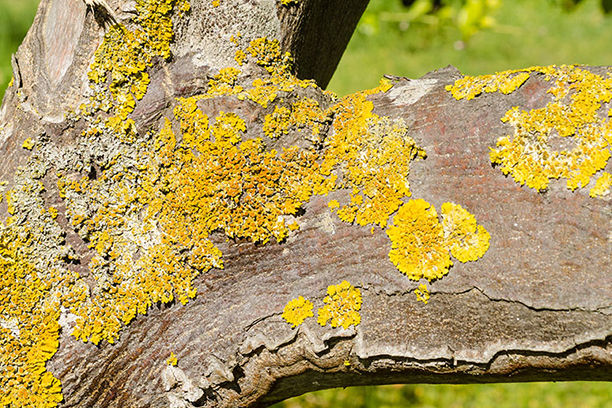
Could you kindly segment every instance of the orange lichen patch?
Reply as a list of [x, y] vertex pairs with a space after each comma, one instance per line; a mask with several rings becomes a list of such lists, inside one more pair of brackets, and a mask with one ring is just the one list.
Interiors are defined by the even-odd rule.
[[334, 116], [333, 127], [334, 133], [324, 141], [326, 149], [323, 157], [322, 168], [324, 175], [334, 169], [342, 171], [343, 177], [338, 186], [352, 190], [350, 203], [343, 206], [336, 213], [345, 222], [355, 222], [360, 225], [375, 224], [385, 227], [391, 214], [397, 210], [402, 203], [401, 199], [411, 195], [407, 178], [410, 161], [418, 157], [425, 158], [425, 153], [408, 134], [407, 127], [401, 119], [393, 120], [373, 114], [373, 105], [365, 96], [388, 88], [388, 84], [381, 82], [381, 87], [347, 96], [330, 108]]
[[277, 98], [279, 89], [277, 85], [272, 83], [266, 79], [256, 78], [258, 79], [253, 80], [252, 87], [246, 90], [238, 95], [238, 99], [242, 100], [247, 99], [251, 100], [259, 104], [265, 108], [272, 102]]
[[270, 40], [265, 37], [261, 37], [251, 41], [249, 45], [246, 49], [246, 52], [250, 54], [256, 60], [257, 64], [265, 68], [270, 74], [275, 73], [288, 71], [285, 67], [290, 61], [290, 57], [288, 53], [282, 53], [280, 43], [276, 40]]
[[[179, 119], [181, 133], [183, 136], [183, 142], [188, 147], [193, 149], [207, 141], [210, 137], [209, 120], [197, 106], [197, 101], [201, 98], [195, 97], [189, 98], [177, 98], [178, 105], [174, 108], [174, 116]], [[166, 150], [170, 151], [175, 148], [176, 143], [171, 141], [170, 128], [171, 124], [166, 120], [164, 127], [164, 133], [160, 133], [160, 137], [155, 140], [155, 147], [158, 151], [162, 149], [162, 144], [172, 143], [170, 146], [166, 146]], [[181, 118], [189, 118], [189, 120], [185, 120]]]
[[[193, 152], [178, 148], [175, 152], [160, 150], [161, 155], [171, 155], [174, 164], [163, 170], [162, 178], [168, 180], [170, 189], [177, 198], [177, 203], [153, 201], [152, 207], [173, 218], [184, 212], [181, 208], [195, 208], [185, 221], [173, 219], [169, 225], [193, 224], [195, 220], [202, 219], [202, 223], [192, 226], [205, 233], [220, 229], [230, 238], [247, 238], [255, 242], [265, 243], [273, 238], [280, 242], [287, 236], [288, 230], [283, 219], [284, 215], [295, 215], [305, 202], [327, 182], [318, 172], [315, 153], [289, 147], [281, 152], [274, 150], [266, 151], [264, 142], [259, 138], [242, 141], [242, 133], [246, 130], [244, 122], [234, 114], [221, 113], [210, 131], [214, 139], [197, 145]], [[191, 119], [187, 116], [179, 118], [182, 123]]]
[[274, 110], [272, 113], [265, 116], [265, 120], [263, 126], [263, 130], [265, 135], [271, 138], [277, 138], [283, 135], [288, 134], [291, 125], [290, 120], [291, 116], [291, 112], [288, 108], [281, 106], [275, 106]]
[[[509, 71], [492, 76], [480, 77], [464, 77], [448, 88], [457, 99], [474, 97], [484, 90], [488, 92], [500, 91], [508, 94], [516, 89], [517, 77], [527, 78], [530, 72], [545, 74], [544, 79], [553, 83], [548, 91], [554, 99], [544, 107], [525, 111], [515, 107], [508, 111], [501, 120], [514, 126], [514, 135], [499, 138], [496, 147], [489, 152], [492, 163], [499, 165], [502, 172], [513, 177], [516, 182], [538, 190], [545, 190], [552, 179], [565, 179], [567, 188], [572, 190], [586, 186], [594, 175], [605, 167], [611, 156], [612, 130], [609, 118], [599, 112], [603, 103], [608, 103], [612, 98], [612, 76], [603, 77], [575, 66], [534, 67], [517, 71]], [[483, 82], [497, 84], [494, 86], [482, 86]]]
[[482, 257], [489, 247], [490, 235], [483, 226], [477, 225], [475, 217], [461, 206], [454, 203], [443, 203], [441, 208], [442, 222], [444, 233], [444, 237], [453, 257], [462, 262], [474, 261]]
[[324, 299], [325, 306], [318, 309], [318, 317], [317, 321], [321, 326], [325, 326], [329, 320], [332, 328], [341, 326], [346, 329], [353, 325], [357, 325], [361, 322], [361, 317], [359, 313], [362, 303], [362, 298], [360, 290], [352, 286], [348, 281], [344, 280], [339, 285], [330, 285], [327, 289], [327, 295]]
[[338, 210], [338, 215], [348, 221], [352, 219], [354, 213], [354, 222], [360, 225], [375, 224], [385, 228], [389, 218], [399, 207], [402, 203], [401, 198], [411, 196], [407, 178], [410, 161], [417, 157], [423, 158], [425, 154], [407, 134], [407, 128], [402, 120], [391, 121], [390, 119], [373, 116], [368, 121], [367, 132], [362, 140], [352, 145], [345, 161], [340, 166], [346, 168], [343, 181], [352, 191], [350, 203]]
[[591, 197], [602, 197], [608, 195], [610, 191], [612, 184], [612, 174], [607, 172], [603, 172], [597, 180], [595, 184], [591, 189], [589, 193]]
[[314, 316], [313, 311], [313, 305], [311, 301], [307, 300], [301, 296], [300, 297], [290, 300], [284, 308], [282, 316], [288, 323], [295, 327], [303, 323], [306, 318]]
[[211, 79], [208, 84], [209, 88], [206, 95], [215, 96], [231, 94], [235, 94], [242, 91], [242, 87], [235, 86], [238, 78], [238, 77], [241, 72], [239, 69], [232, 67], [227, 67], [220, 70], [218, 74]]
[[[129, 323], [137, 314], [145, 314], [150, 306], [158, 301], [166, 303], [176, 299], [183, 303], [195, 296], [195, 290], [191, 285], [193, 278], [203, 270], [207, 270], [214, 266], [221, 266], [221, 252], [203, 235], [189, 237], [194, 241], [191, 246], [185, 247], [173, 240], [183, 238], [189, 231], [183, 230], [180, 235], [168, 237], [157, 230], [156, 223], [166, 221], [153, 214], [149, 217], [141, 217], [148, 210], [154, 212], [152, 198], [169, 185], [167, 180], [162, 180], [158, 171], [150, 164], [151, 172], [125, 171], [120, 178], [111, 177], [111, 170], [103, 172], [96, 180], [87, 180], [80, 193], [67, 189], [69, 219], [76, 217], [83, 219], [82, 223], [76, 225], [77, 232], [88, 237], [90, 248], [96, 252], [89, 265], [96, 284], [88, 296], [86, 287], [74, 285], [71, 295], [74, 300], [70, 305], [70, 311], [78, 316], [77, 325], [72, 334], [83, 341], [91, 341], [96, 344], [103, 339], [114, 343], [123, 324]], [[91, 212], [86, 215], [75, 214], [71, 199], [76, 200], [86, 198]], [[161, 156], [155, 165], [162, 166], [172, 157]], [[142, 255], [136, 261], [132, 255], [137, 251], [142, 251]], [[197, 137], [192, 137], [186, 144], [193, 144]], [[166, 135], [163, 128], [160, 137]], [[142, 157], [145, 165], [148, 158]]]
[[176, 355], [175, 356], [174, 352], [171, 352], [171, 353], [167, 360], [166, 361], [167, 364], [172, 366], [176, 366], [178, 362]]
[[[292, 147], [281, 151], [267, 150], [261, 138], [242, 140], [247, 124], [234, 113], [221, 112], [211, 123], [197, 106], [198, 97], [179, 99], [174, 111], [174, 120], [180, 124], [180, 135], [176, 135], [168, 118], [152, 144], [153, 150], [143, 153], [139, 170], [123, 171], [121, 177], [113, 176], [113, 168], [103, 171], [96, 180], [83, 179], [62, 185], [63, 193], [70, 198], [85, 194], [92, 200], [88, 207], [97, 209], [89, 214], [78, 214], [76, 207], [68, 206], [69, 219], [84, 220], [76, 225], [80, 233], [88, 236], [91, 248], [98, 253], [89, 264], [99, 285], [90, 297], [72, 306], [71, 311], [79, 317], [74, 335], [85, 341], [115, 341], [122, 326], [156, 302], [169, 302], [176, 299], [184, 303], [197, 294], [191, 284], [197, 275], [214, 267], [222, 267], [221, 253], [210, 240], [210, 234], [221, 230], [228, 238], [243, 238], [263, 244], [273, 239], [280, 242], [299, 227], [295, 222], [287, 224], [283, 217], [296, 214], [312, 195], [325, 193], [333, 187], [333, 179], [320, 174], [316, 152]], [[137, 249], [142, 253], [138, 260], [133, 260], [132, 255]]]
[[414, 291], [415, 294], [417, 298], [417, 301], [421, 301], [425, 304], [427, 304], [430, 297], [430, 293], [426, 285], [424, 284], [420, 284]]
[[0, 224], [0, 405], [7, 407], [53, 407], [62, 400], [61, 384], [52, 374], [46, 371], [45, 364], [58, 349], [59, 326], [58, 322], [59, 312], [57, 303], [51, 300], [50, 291], [54, 280], [41, 279], [36, 268], [27, 260], [31, 255], [26, 252], [32, 236], [25, 231], [20, 231]]
[[321, 129], [331, 121], [330, 114], [321, 108], [318, 102], [310, 98], [304, 97], [293, 103], [290, 108], [283, 106], [276, 105], [272, 113], [265, 116], [263, 128], [264, 134], [271, 138], [276, 138], [289, 133], [290, 129], [309, 129], [311, 136], [311, 141], [316, 143], [320, 142], [319, 136]]
[[303, 98], [292, 104], [291, 115], [289, 119], [291, 123], [300, 128], [311, 128], [312, 135], [316, 136], [320, 133], [322, 126], [326, 123], [330, 121], [330, 114], [321, 109], [318, 102], [309, 98]]
[[442, 208], [443, 223], [439, 222], [436, 209], [423, 199], [416, 199], [402, 205], [393, 219], [393, 225], [387, 229], [387, 234], [391, 240], [392, 246], [389, 257], [399, 270], [407, 275], [410, 279], [417, 280], [424, 278], [430, 281], [440, 278], [445, 275], [453, 264], [449, 252], [461, 262], [475, 261], [485, 253], [489, 246], [489, 234], [483, 227], [477, 226], [474, 216], [458, 205], [453, 203], [443, 203]]
[[243, 65], [245, 62], [247, 58], [246, 53], [242, 50], [236, 50], [234, 59], [239, 65]]
[[[244, 50], [240, 49], [236, 50], [236, 59], [241, 66], [250, 58], [256, 64], [265, 68], [272, 75], [253, 78], [249, 84], [237, 85], [241, 71], [232, 67], [223, 68], [209, 83], [209, 87], [206, 94], [199, 97], [210, 98], [222, 95], [234, 95], [240, 100], [250, 100], [266, 108], [270, 103], [274, 102], [281, 93], [290, 93], [297, 88], [316, 87], [315, 83], [310, 80], [300, 80], [291, 74], [292, 61], [287, 53], [283, 54], [280, 49], [280, 43], [276, 40], [272, 40], [262, 37], [250, 41], [249, 46]], [[231, 42], [237, 46], [239, 42], [237, 38], [232, 36]]]
[[439, 222], [436, 210], [422, 198], [409, 201], [401, 207], [393, 219], [393, 225], [388, 228], [387, 232], [392, 244], [392, 248], [388, 255], [390, 259], [402, 273], [406, 274], [410, 279], [417, 280], [424, 278], [430, 281], [440, 278], [446, 274], [453, 263], [450, 259], [449, 249], [445, 241], [443, 227]]

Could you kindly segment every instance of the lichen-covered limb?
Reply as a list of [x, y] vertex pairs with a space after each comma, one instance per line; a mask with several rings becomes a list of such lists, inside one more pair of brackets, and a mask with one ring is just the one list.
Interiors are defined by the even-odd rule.
[[[543, 190], [520, 185], [493, 165], [490, 151], [521, 124], [501, 121], [508, 111], [540, 109], [555, 98], [569, 105], [577, 88], [562, 96], [562, 82], [551, 89], [550, 67], [484, 78], [486, 92], [458, 102], [448, 90], [462, 75], [450, 68], [416, 80], [383, 81], [379, 88], [340, 98], [320, 90], [313, 82], [295, 77], [297, 70], [281, 47], [290, 34], [275, 30], [269, 7], [299, 16], [310, 1], [262, 3], [257, 11], [272, 19], [251, 24], [233, 21], [226, 13], [229, 1], [142, 0], [118, 17], [124, 25], [102, 29], [55, 2], [43, 2], [32, 32], [16, 58], [16, 79], [0, 111], [0, 203], [0, 336], [3, 404], [35, 405], [45, 397], [48, 406], [76, 407], [259, 406], [318, 388], [391, 382], [460, 382], [595, 379], [610, 380], [612, 283], [610, 279], [611, 214], [606, 182], [612, 169], [605, 153], [610, 133], [586, 132], [588, 152], [597, 152], [597, 161], [573, 156], [572, 161], [600, 177], [572, 190], [554, 177]], [[600, 97], [584, 99], [588, 120], [577, 111], [572, 119], [587, 131], [607, 125], [606, 68], [588, 69], [594, 76], [566, 67], [568, 77], [587, 75]], [[34, 59], [52, 33], [44, 25], [50, 14], [83, 19], [86, 30], [65, 33], [67, 47]], [[202, 49], [193, 27], [215, 17], [233, 27], [222, 47]], [[569, 139], [550, 137], [561, 151]], [[29, 313], [41, 320], [33, 325]]]

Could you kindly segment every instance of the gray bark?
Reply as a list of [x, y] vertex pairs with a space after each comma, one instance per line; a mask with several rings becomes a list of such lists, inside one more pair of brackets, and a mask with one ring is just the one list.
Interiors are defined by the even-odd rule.
[[[572, 192], [554, 180], [545, 194], [518, 185], [490, 164], [488, 151], [509, 128], [499, 120], [511, 106], [531, 106], [547, 99], [547, 83], [534, 77], [511, 95], [488, 94], [469, 101], [457, 101], [444, 89], [461, 75], [449, 67], [417, 80], [395, 79], [391, 90], [371, 96], [377, 114], [404, 119], [417, 143], [427, 151], [427, 159], [413, 163], [409, 177], [413, 198], [423, 198], [439, 209], [443, 201], [462, 203], [492, 235], [490, 249], [478, 262], [456, 263], [447, 276], [430, 284], [431, 298], [427, 305], [415, 301], [416, 283], [403, 276], [388, 259], [389, 239], [383, 230], [344, 223], [328, 211], [327, 201], [317, 195], [304, 206], [299, 231], [284, 242], [259, 245], [246, 241], [226, 241], [221, 234], [213, 239], [223, 253], [224, 270], [212, 269], [196, 278], [197, 297], [185, 304], [157, 305], [124, 328], [117, 343], [85, 344], [62, 332], [59, 350], [46, 366], [62, 383], [64, 401], [60, 407], [140, 407], [195, 406], [210, 407], [263, 406], [313, 390], [342, 386], [397, 383], [451, 383], [582, 380], [612, 380], [612, 292], [611, 265], [612, 219], [609, 199], [593, 199], [583, 190]], [[278, 38], [295, 59], [299, 78], [315, 78], [323, 87], [328, 81], [367, 1], [338, 2], [305, 0], [288, 9], [270, 1], [223, 1], [217, 9], [206, 0], [193, 1], [189, 16], [177, 22], [171, 60], [156, 60], [149, 70], [152, 84], [132, 115], [139, 130], [157, 129], [177, 98], [205, 92], [208, 80], [222, 67], [233, 64], [233, 51], [227, 47], [228, 33], [240, 30], [244, 36]], [[13, 61], [15, 84], [7, 90], [0, 113], [0, 180], [12, 181], [18, 166], [26, 164], [31, 152], [20, 147], [26, 138], [39, 135], [65, 147], [73, 144], [84, 125], [66, 120], [66, 112], [82, 102], [92, 55], [101, 41], [103, 29], [79, 0], [43, 0], [30, 32]], [[346, 279], [362, 290], [361, 323], [348, 329], [321, 327], [311, 318], [294, 330], [280, 316], [287, 301], [301, 295], [321, 306], [326, 287]], [[256, 105], [219, 98], [201, 108], [211, 117], [221, 110], [241, 109], [241, 117], [258, 114]], [[128, 1], [108, 0], [119, 20], [127, 22], [132, 13]], [[47, 203], [62, 203], [52, 182], [47, 182]], [[67, 242], [78, 248], [78, 237], [64, 221]], [[180, 357], [178, 367], [166, 367], [168, 349]], [[295, 133], [278, 140], [277, 147], [294, 145]], [[177, 379], [168, 390], [162, 377], [170, 374]], [[3, 218], [7, 211], [5, 199], [0, 205]], [[318, 89], [315, 97], [325, 100]]]

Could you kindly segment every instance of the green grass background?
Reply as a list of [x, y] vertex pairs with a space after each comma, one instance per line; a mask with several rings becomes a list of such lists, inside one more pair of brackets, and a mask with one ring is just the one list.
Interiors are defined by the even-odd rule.
[[[372, 0], [329, 86], [340, 95], [375, 86], [384, 73], [417, 78], [430, 71], [451, 64], [467, 74], [479, 74], [534, 65], [563, 64], [612, 65], [612, 17], [602, 14], [597, 0], [586, 0], [571, 13], [562, 10], [551, 0], [504, 0], [493, 16], [497, 22], [492, 28], [478, 32], [465, 43], [458, 28], [448, 24], [440, 25], [435, 20], [409, 24], [402, 23], [395, 18], [404, 11], [399, 0]], [[393, 407], [426, 408], [516, 408], [612, 408], [612, 383], [596, 382], [570, 382], [566, 383], [548, 383], [477, 385], [394, 385], [375, 387], [358, 387], [315, 392], [277, 404], [275, 408], [389, 408]], [[0, 96], [11, 78], [10, 55], [15, 52], [33, 19], [38, 0], [0, 0]]]
[[404, 32], [396, 27], [400, 24], [382, 21], [392, 19], [392, 13], [404, 11], [399, 0], [372, 0], [341, 61], [329, 87], [341, 95], [361, 89], [376, 86], [383, 73], [417, 78], [430, 71], [452, 64], [466, 74], [481, 74], [536, 65], [563, 64], [612, 65], [612, 16], [606, 16], [601, 12], [598, 0], [584, 0], [572, 13], [564, 11], [551, 0], [503, 0], [493, 16], [497, 22], [493, 28], [476, 33], [460, 50], [461, 34], [457, 28], [448, 25], [410, 24]]

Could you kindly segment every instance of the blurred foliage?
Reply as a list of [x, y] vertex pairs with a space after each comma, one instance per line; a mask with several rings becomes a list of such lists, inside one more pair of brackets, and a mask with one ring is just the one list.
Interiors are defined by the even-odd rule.
[[[602, 13], [612, 11], [612, 0], [372, 0], [358, 27], [329, 88], [341, 94], [376, 85], [383, 74], [388, 73], [414, 78], [451, 63], [467, 74], [478, 74], [534, 65], [581, 63], [592, 65], [611, 65], [608, 39], [612, 37], [612, 20]], [[407, 385], [372, 387], [359, 387], [315, 392], [277, 404], [276, 408], [389, 408], [393, 407], [420, 408], [483, 408], [611, 408], [612, 383], [574, 382], [564, 383], [498, 384], [492, 385]], [[33, 20], [38, 0], [0, 0], [0, 96], [11, 78], [10, 55], [15, 52]]]
[[[460, 32], [465, 41], [480, 30], [493, 27], [496, 21], [492, 14], [500, 7], [502, 0], [400, 0], [407, 11], [393, 13], [386, 11], [379, 14], [378, 20], [399, 22], [402, 29], [407, 29], [411, 23], [419, 23], [430, 24], [437, 27], [454, 25]], [[554, 5], [570, 12], [584, 0], [548, 0]], [[599, 0], [600, 8], [606, 13], [611, 12], [612, 0]], [[512, 5], [512, 1], [507, 2]]]
[[360, 23], [359, 30], [367, 35], [374, 35], [379, 33], [381, 23], [385, 24], [390, 23], [395, 24], [400, 31], [406, 31], [414, 24], [425, 24], [437, 29], [443, 26], [454, 26], [458, 28], [464, 40], [468, 39], [474, 34], [482, 29], [492, 27], [495, 23], [492, 13], [499, 7], [501, 0], [406, 0], [391, 3], [374, 0]]
[[[612, 15], [603, 14], [601, 0], [583, 0], [569, 11], [556, 0], [499, 0], [489, 3], [486, 9], [476, 7], [481, 12], [471, 12], [470, 22], [480, 19], [480, 23], [467, 26], [472, 28], [467, 31], [454, 22], [471, 0], [449, 2], [424, 0], [417, 0], [407, 9], [400, 0], [372, 0], [360, 22], [328, 88], [341, 95], [376, 86], [383, 73], [417, 78], [433, 70], [452, 64], [465, 74], [475, 75], [535, 65], [566, 64], [611, 65], [609, 40], [612, 36]], [[455, 4], [454, 11], [442, 13], [442, 8]], [[433, 10], [417, 12], [413, 10], [429, 10]]]
[[[584, 1], [582, 0], [548, 0], [562, 7], [567, 10], [571, 10]], [[612, 12], [612, 0], [600, 0], [600, 4], [603, 12], [608, 13]]]

